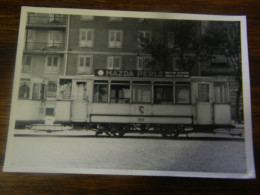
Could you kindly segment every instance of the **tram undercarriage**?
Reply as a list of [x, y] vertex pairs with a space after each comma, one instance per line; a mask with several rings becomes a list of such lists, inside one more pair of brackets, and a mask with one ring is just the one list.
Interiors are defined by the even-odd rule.
[[96, 130], [96, 136], [100, 135], [104, 133], [109, 136], [122, 137], [127, 133], [151, 134], [161, 134], [163, 137], [168, 138], [175, 138], [179, 136], [180, 134], [184, 134], [188, 135], [190, 133], [216, 133], [215, 130], [220, 129], [225, 129], [229, 131], [230, 133], [230, 130], [235, 128], [235, 126], [231, 125], [188, 125], [178, 124], [174, 125], [170, 124], [117, 124], [106, 123], [102, 124], [98, 124]]

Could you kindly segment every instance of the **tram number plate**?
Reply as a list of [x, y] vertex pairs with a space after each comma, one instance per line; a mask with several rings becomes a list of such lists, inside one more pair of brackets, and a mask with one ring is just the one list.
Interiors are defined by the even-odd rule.
[[138, 122], [144, 122], [145, 120], [145, 118], [138, 118]]

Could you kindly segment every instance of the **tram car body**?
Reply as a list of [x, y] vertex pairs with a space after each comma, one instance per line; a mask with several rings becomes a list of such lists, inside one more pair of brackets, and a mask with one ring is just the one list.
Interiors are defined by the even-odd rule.
[[[41, 124], [46, 125], [58, 124], [79, 126], [82, 127], [95, 128], [97, 134], [106, 133], [109, 135], [121, 136], [129, 132], [141, 132], [160, 133], [165, 136], [176, 136], [182, 133], [201, 131], [213, 132], [217, 128], [232, 128], [231, 109], [228, 79], [209, 77], [195, 77], [175, 79], [170, 78], [147, 78], [125, 77], [99, 77], [93, 76], [61, 77], [57, 80], [56, 93], [51, 95], [50, 84], [46, 81], [38, 79], [29, 78], [21, 80], [17, 110], [16, 123], [16, 128], [23, 128], [27, 125]], [[28, 94], [22, 94], [21, 89], [23, 85], [27, 85], [31, 90], [27, 91]]]

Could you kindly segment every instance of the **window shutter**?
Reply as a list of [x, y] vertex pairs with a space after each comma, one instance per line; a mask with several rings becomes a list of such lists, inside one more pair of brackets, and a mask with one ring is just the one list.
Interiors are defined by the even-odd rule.
[[86, 57], [85, 60], [85, 65], [86, 67], [90, 67], [90, 57]]
[[108, 69], [112, 70], [113, 68], [113, 57], [108, 57]]
[[119, 57], [115, 57], [114, 62], [114, 69], [116, 69], [116, 70], [120, 69], [120, 58]]
[[85, 30], [84, 32], [82, 29], [81, 34], [81, 40], [84, 40], [82, 41], [86, 40]]
[[90, 41], [92, 40], [92, 31], [87, 31], [87, 40]]
[[84, 66], [84, 57], [80, 57], [80, 66]]
[[52, 58], [50, 57], [48, 57], [47, 61], [47, 65], [50, 66], [52, 65]]
[[53, 60], [53, 66], [57, 67], [58, 65], [58, 57], [54, 57]]

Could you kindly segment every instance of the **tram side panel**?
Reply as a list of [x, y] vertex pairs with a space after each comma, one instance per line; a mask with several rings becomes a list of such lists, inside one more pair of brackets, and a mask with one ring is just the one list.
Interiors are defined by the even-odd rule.
[[232, 123], [231, 114], [231, 105], [229, 104], [214, 104], [214, 124], [221, 125], [230, 125]]
[[193, 124], [193, 106], [191, 105], [153, 105], [152, 108], [152, 113], [153, 117], [152, 123], [157, 124]]
[[130, 104], [115, 104], [109, 103], [111, 104], [103, 103], [92, 103], [90, 107], [90, 115], [89, 113], [90, 122], [95, 123], [129, 123], [131, 122], [130, 111]]
[[41, 102], [41, 101], [23, 100], [18, 100], [17, 106], [16, 109], [16, 119], [19, 121], [43, 121], [44, 119], [45, 114], [44, 111], [44, 107]]
[[70, 112], [71, 114], [71, 101], [57, 101], [56, 103], [56, 107], [55, 120], [58, 121], [64, 122], [67, 121], [71, 121]]
[[130, 108], [131, 112], [130, 111], [131, 117], [131, 123], [150, 123], [148, 124], [153, 123], [152, 114], [152, 105], [150, 104], [133, 104], [129, 106], [131, 107]]
[[86, 118], [87, 114], [87, 101], [83, 100], [82, 101], [76, 100], [78, 101], [72, 101], [71, 106], [71, 113], [72, 111], [71, 120], [74, 122], [86, 122], [87, 116]]
[[90, 113], [90, 122], [97, 123], [128, 123], [137, 124], [141, 123], [150, 124], [193, 124], [193, 111], [192, 105], [162, 105], [140, 104], [116, 104], [96, 103], [92, 103]]

